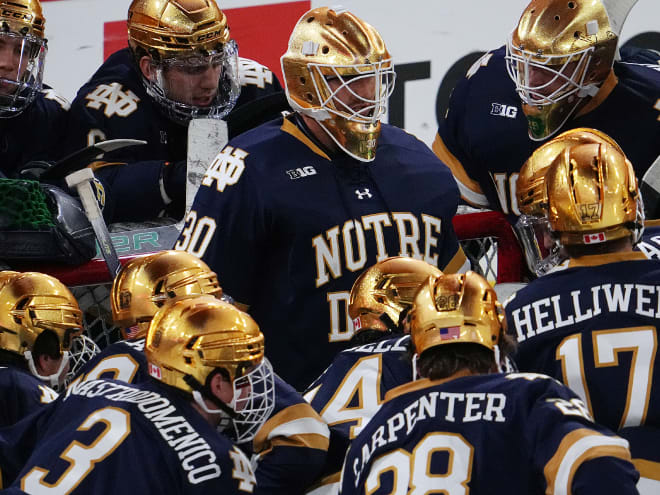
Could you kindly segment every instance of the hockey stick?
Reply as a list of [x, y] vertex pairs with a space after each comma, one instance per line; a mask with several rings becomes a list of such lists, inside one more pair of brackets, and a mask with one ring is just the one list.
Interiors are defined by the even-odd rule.
[[146, 144], [147, 142], [142, 140], [128, 139], [116, 139], [99, 142], [70, 154], [57, 162], [50, 168], [41, 174], [40, 180], [60, 179], [72, 172], [86, 166], [100, 155], [105, 153], [132, 146]]
[[113, 280], [121, 269], [121, 265], [94, 193], [91, 184], [94, 179], [94, 172], [89, 168], [84, 168], [66, 176], [66, 182], [69, 187], [76, 189], [80, 198], [82, 205], [95, 233], [101, 252], [109, 271], [110, 275]]
[[645, 212], [648, 219], [652, 219], [657, 218], [660, 213], [660, 155], [647, 170], [642, 178], [639, 186], [642, 197]]

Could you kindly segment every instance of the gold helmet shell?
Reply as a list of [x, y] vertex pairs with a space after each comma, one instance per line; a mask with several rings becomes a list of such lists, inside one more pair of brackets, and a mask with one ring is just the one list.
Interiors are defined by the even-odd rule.
[[167, 250], [133, 259], [124, 266], [113, 282], [110, 299], [114, 323], [123, 327], [137, 326], [137, 330], [131, 337], [138, 338], [146, 336], [150, 321], [159, 309], [169, 300], [204, 294], [209, 294], [219, 298], [223, 294], [216, 275], [200, 258], [183, 251]]
[[552, 230], [559, 235], [561, 245], [593, 244], [622, 238], [630, 235], [637, 236], [636, 230], [640, 212], [640, 197], [633, 166], [616, 147], [605, 144], [584, 144], [567, 148], [555, 158], [547, 172], [546, 183], [548, 202], [548, 219]]
[[593, 143], [603, 143], [615, 147], [619, 152], [624, 153], [615, 140], [601, 131], [591, 128], [576, 128], [564, 132], [537, 148], [522, 167], [517, 178], [516, 191], [518, 207], [521, 214], [533, 216], [544, 216], [547, 202], [544, 179], [550, 165], [557, 156], [566, 148], [575, 145]]
[[[601, 0], [584, 1], [578, 0], [533, 0], [525, 9], [507, 43], [507, 58], [509, 73], [516, 85], [528, 123], [530, 139], [543, 140], [557, 132], [575, 111], [597, 93], [600, 86], [610, 74], [617, 49], [618, 34], [610, 21], [606, 7]], [[544, 77], [538, 78], [539, 73], [545, 73]]]
[[21, 355], [27, 351], [31, 351], [38, 336], [45, 330], [51, 330], [57, 337], [61, 353], [70, 350], [72, 338], [81, 334], [83, 328], [82, 313], [75, 298], [68, 288], [54, 277], [42, 273], [26, 272], [5, 276], [4, 284], [0, 284], [0, 348]]
[[230, 40], [229, 30], [226, 17], [213, 0], [133, 0], [128, 11], [128, 34], [129, 44], [135, 53], [139, 47], [154, 59], [161, 60], [202, 52], [211, 52]]
[[190, 384], [190, 376], [203, 386], [211, 372], [218, 368], [226, 371], [231, 382], [242, 376], [252, 367], [261, 363], [264, 358], [264, 338], [258, 326], [250, 316], [230, 304], [208, 295], [204, 295], [171, 302], [155, 315], [151, 323], [145, 345], [145, 352], [150, 374], [164, 383], [189, 393], [194, 391]]
[[[392, 60], [383, 40], [376, 29], [350, 12], [337, 8], [319, 7], [304, 14], [294, 28], [289, 41], [287, 52], [281, 57], [281, 61], [287, 97], [293, 109], [318, 121], [321, 127], [340, 148], [352, 157], [362, 161], [374, 160], [380, 129], [380, 121], [387, 109], [387, 101], [393, 90], [395, 77]], [[374, 81], [373, 95], [359, 95], [351, 88], [351, 84], [368, 78]], [[358, 108], [351, 108], [336, 96], [343, 89], [362, 101]], [[332, 91], [327, 79], [338, 79], [342, 85]]]
[[43, 39], [45, 38], [45, 20], [39, 0], [0, 0], [0, 24], [3, 32], [11, 32], [23, 36], [32, 36]]
[[443, 275], [439, 277], [429, 277], [421, 286], [415, 297], [411, 317], [411, 338], [418, 356], [426, 350], [435, 346], [456, 343], [475, 343], [493, 350], [498, 343], [505, 324], [504, 314], [495, 292], [486, 279], [472, 270], [464, 274]]
[[421, 283], [431, 276], [439, 276], [443, 273], [437, 268], [423, 261], [412, 258], [398, 256], [388, 258], [377, 263], [363, 272], [354, 283], [350, 295], [348, 312], [353, 322], [356, 333], [362, 330], [372, 330], [387, 331], [391, 329], [383, 318], [383, 314], [387, 316], [393, 326], [398, 326], [400, 314], [403, 310], [412, 306], [414, 296]]

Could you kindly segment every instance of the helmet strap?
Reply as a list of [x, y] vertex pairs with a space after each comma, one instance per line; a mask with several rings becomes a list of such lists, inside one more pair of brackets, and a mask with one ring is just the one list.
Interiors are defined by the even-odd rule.
[[[194, 402], [208, 414], [217, 414], [227, 416], [232, 419], [237, 417], [238, 415], [231, 407], [223, 402], [214, 395], [211, 392], [208, 386], [203, 385], [191, 375], [185, 375], [184, 378], [185, 383], [193, 389], [192, 395]], [[211, 409], [205, 404], [205, 399], [210, 401], [218, 407], [218, 409]]]
[[26, 350], [23, 354], [28, 364], [28, 367], [31, 373], [40, 380], [47, 382], [50, 386], [55, 388], [59, 386], [64, 377], [61, 377], [63, 370], [69, 361], [69, 352], [64, 350], [60, 364], [56, 372], [50, 375], [42, 375], [37, 371], [36, 364], [31, 352]]

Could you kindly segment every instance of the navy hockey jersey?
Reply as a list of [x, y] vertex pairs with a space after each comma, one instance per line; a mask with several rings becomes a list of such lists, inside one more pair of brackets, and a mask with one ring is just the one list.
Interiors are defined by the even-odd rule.
[[292, 116], [272, 121], [231, 140], [207, 170], [176, 247], [201, 257], [217, 274], [224, 290], [240, 303], [246, 304], [266, 337], [266, 352], [278, 373], [298, 390], [303, 390], [326, 367], [354, 333], [346, 310], [351, 286], [362, 270], [389, 256], [410, 256], [424, 260], [450, 273], [464, 266], [466, 259], [458, 243], [451, 221], [458, 204], [458, 190], [450, 172], [420, 140], [393, 126], [383, 125], [374, 162], [362, 163], [342, 153], [331, 157], [322, 150], [295, 124]]
[[383, 406], [351, 445], [342, 472], [341, 495], [407, 493], [457, 493], [526, 495], [539, 494], [638, 494], [635, 485], [637, 474], [631, 463], [626, 441], [592, 422], [584, 405], [568, 388], [545, 376], [515, 373], [460, 377], [448, 380], [414, 382], [390, 391]]
[[[168, 495], [173, 494], [254, 493], [255, 479], [248, 459], [228, 438], [221, 434], [196, 411], [187, 400], [153, 381], [132, 385], [112, 380], [92, 380], [78, 383], [36, 417], [27, 418], [28, 424], [17, 424], [14, 451], [28, 455], [22, 470], [11, 486], [13, 490], [22, 490], [27, 493], [40, 493], [50, 487], [57, 487], [63, 494], [100, 494], [133, 493]], [[37, 430], [35, 445], [22, 445], [20, 431]], [[7, 436], [0, 430], [0, 438], [4, 443], [0, 452], [6, 455]]]
[[[104, 160], [112, 162], [127, 162], [128, 166], [99, 169], [97, 175], [104, 185], [108, 199], [108, 207], [114, 211], [105, 213], [107, 221], [134, 221], [154, 219], [165, 206], [161, 193], [159, 183], [165, 161], [173, 163], [185, 160], [187, 155], [187, 126], [175, 123], [166, 116], [157, 102], [148, 95], [142, 83], [142, 77], [133, 60], [130, 50], [126, 48], [111, 55], [88, 81], [80, 89], [71, 106], [71, 121], [64, 147], [68, 154], [99, 141], [109, 139], [138, 139], [147, 141], [146, 145], [125, 148], [105, 155]], [[281, 90], [280, 83], [270, 70], [254, 61], [240, 58], [241, 93], [234, 112], [244, 105]], [[255, 111], [255, 126], [277, 115], [260, 115]], [[186, 182], [182, 179], [182, 194]], [[171, 207], [176, 209], [183, 205], [178, 204]]]
[[660, 323], [660, 261], [647, 259], [640, 251], [605, 255], [593, 255], [569, 260], [567, 267], [539, 278], [517, 292], [505, 307], [509, 331], [519, 340], [516, 361], [520, 370], [548, 374], [565, 383], [583, 399], [598, 422], [613, 430], [640, 425], [660, 426], [660, 395], [657, 388], [660, 383], [660, 357], [656, 353]]
[[13, 366], [7, 365], [0, 367], [0, 427], [11, 426], [31, 413], [56, 399], [59, 395], [43, 382], [28, 372]]
[[[504, 57], [506, 50], [502, 47], [486, 54], [474, 64], [452, 93], [446, 117], [440, 121], [438, 133], [432, 149], [452, 170], [458, 182], [463, 199], [474, 206], [489, 207], [513, 216], [519, 215], [515, 192], [516, 181], [519, 170], [536, 148], [543, 143], [529, 139], [527, 121], [513, 82], [508, 76]], [[632, 53], [628, 58], [614, 64], [614, 74], [603, 85], [599, 94], [560, 130], [578, 127], [591, 127], [604, 132], [616, 140], [633, 164], [639, 178], [660, 154], [660, 66], [656, 64], [638, 63], [646, 60]]]
[[139, 383], [146, 380], [149, 375], [144, 350], [145, 338], [140, 339], [119, 341], [108, 346], [83, 365], [79, 370], [71, 383], [76, 383], [80, 380], [93, 380], [101, 378], [119, 380], [128, 383]]
[[412, 368], [410, 362], [405, 358], [410, 337], [405, 335], [351, 348], [340, 352], [321, 376], [310, 385], [305, 397], [328, 424], [330, 428], [330, 445], [324, 475], [328, 476], [339, 471], [350, 443], [362, 430], [380, 407], [388, 391], [398, 386], [412, 381]]
[[244, 451], [253, 453], [252, 457], [257, 483], [254, 495], [291, 495], [300, 494], [320, 477], [327, 453], [330, 433], [326, 424], [298, 392], [275, 374], [275, 404], [271, 415], [258, 431], [250, 447], [241, 445]]
[[46, 87], [23, 112], [13, 118], [0, 118], [0, 172], [9, 178], [17, 178], [22, 166], [31, 161], [54, 161], [61, 158], [63, 151], [61, 147], [67, 128], [68, 111], [70, 106], [69, 102], [52, 89]]
[[660, 259], [660, 220], [646, 220], [642, 240], [634, 246], [634, 250], [643, 252], [649, 259]]

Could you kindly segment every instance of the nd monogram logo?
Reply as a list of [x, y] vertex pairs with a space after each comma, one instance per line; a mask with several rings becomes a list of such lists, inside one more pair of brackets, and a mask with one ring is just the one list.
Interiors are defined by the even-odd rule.
[[366, 188], [362, 191], [361, 191], [357, 189], [356, 188], [355, 193], [359, 200], [361, 200], [367, 198], [371, 198], [373, 197], [371, 193], [369, 188]]
[[244, 160], [248, 153], [238, 148], [234, 148], [230, 146], [226, 146], [216, 157], [209, 167], [202, 180], [202, 184], [209, 187], [213, 185], [214, 181], [216, 182], [216, 187], [219, 192], [224, 191], [225, 187], [229, 185], [234, 185], [239, 179], [245, 168]]
[[264, 66], [251, 60], [239, 58], [239, 63], [240, 65], [239, 70], [241, 85], [255, 85], [260, 88], [264, 88], [266, 84], [272, 84], [272, 72]]
[[98, 86], [89, 94], [85, 98], [88, 100], [87, 107], [95, 109], [101, 109], [101, 105], [105, 105], [104, 114], [109, 118], [116, 114], [121, 117], [126, 117], [132, 113], [137, 109], [137, 103], [141, 100], [130, 90], [122, 91], [122, 85], [118, 83], [111, 83], [110, 85], [102, 84]]

